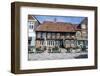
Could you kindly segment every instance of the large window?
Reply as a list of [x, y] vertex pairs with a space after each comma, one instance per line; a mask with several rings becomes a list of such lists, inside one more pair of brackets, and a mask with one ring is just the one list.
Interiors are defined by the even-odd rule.
[[55, 41], [53, 41], [53, 45], [55, 45]]
[[51, 41], [49, 41], [49, 45], [51, 45]]
[[52, 33], [52, 38], [55, 38], [55, 33]]
[[58, 41], [55, 41], [55, 45], [58, 45]]
[[41, 33], [39, 32], [37, 32], [37, 38], [41, 38]]
[[72, 45], [73, 44], [76, 42], [73, 40], [70, 41]]
[[87, 49], [88, 47], [88, 41], [86, 39], [84, 42], [84, 45]]
[[86, 31], [82, 31], [82, 36], [83, 38], [87, 38], [87, 32]]
[[76, 37], [79, 38], [81, 37], [81, 32], [79, 31], [76, 32]]
[[70, 40], [66, 40], [66, 44], [70, 44]]
[[29, 29], [33, 29], [34, 23], [35, 22], [29, 21], [28, 22]]
[[57, 36], [60, 36], [60, 33], [57, 33]]
[[57, 38], [60, 38], [60, 33], [55, 34], [57, 35]]
[[47, 38], [50, 38], [51, 37], [51, 33], [47, 33]]
[[70, 40], [66, 40], [64, 45], [67, 47], [70, 47]]
[[51, 45], [49, 43], [49, 40], [47, 40], [47, 45]]
[[82, 43], [85, 41], [78, 40], [77, 43], [78, 41], [78, 45], [80, 48], [83, 47], [84, 44]]
[[70, 38], [70, 33], [66, 33], [66, 38]]
[[29, 29], [33, 29], [33, 25], [29, 25]]
[[45, 37], [46, 39], [46, 33], [45, 32], [41, 34], [43, 35], [40, 37], [44, 39]]
[[75, 43], [76, 45], [75, 41], [76, 40], [71, 40], [71, 47], [75, 47]]
[[44, 41], [41, 40], [40, 43], [41, 46], [44, 45]]
[[81, 27], [82, 29], [86, 29], [86, 24], [82, 24]]
[[44, 45], [44, 41], [40, 41], [42, 42], [42, 45]]
[[31, 45], [32, 37], [28, 37], [28, 45]]

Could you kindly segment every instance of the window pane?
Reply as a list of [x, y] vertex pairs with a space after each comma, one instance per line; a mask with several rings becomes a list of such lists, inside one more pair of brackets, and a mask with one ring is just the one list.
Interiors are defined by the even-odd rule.
[[39, 31], [37, 34], [37, 38], [41, 38], [41, 33]]

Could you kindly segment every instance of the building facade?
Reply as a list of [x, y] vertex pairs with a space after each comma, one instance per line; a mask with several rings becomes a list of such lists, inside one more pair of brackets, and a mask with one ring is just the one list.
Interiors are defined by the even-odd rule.
[[28, 50], [32, 50], [30, 49], [35, 47], [35, 45], [36, 35], [34, 29], [36, 29], [38, 27], [39, 23], [32, 15], [28, 15]]
[[35, 29], [36, 36], [35, 47], [38, 48], [42, 48], [46, 47], [47, 49], [50, 48], [56, 48], [54, 47], [63, 48], [73, 48], [71, 49], [76, 48], [80, 48], [85, 47], [85, 49], [88, 45], [88, 39], [87, 41], [88, 37], [88, 33], [87, 28], [88, 30], [87, 25], [87, 18], [86, 18], [79, 24], [74, 24], [62, 22], [45, 21], [41, 24]]
[[88, 45], [88, 26], [87, 28], [88, 23], [88, 19], [86, 18], [83, 19], [79, 24], [75, 24], [64, 22], [57, 22], [56, 20], [52, 21], [45, 21], [42, 23], [41, 23], [32, 15], [28, 15], [28, 50], [30, 50], [35, 51], [37, 47], [38, 48], [43, 50], [44, 48], [47, 49], [52, 49], [56, 47], [59, 48], [63, 48], [68, 49], [66, 48], [72, 49], [79, 48], [83, 48], [87, 49]]

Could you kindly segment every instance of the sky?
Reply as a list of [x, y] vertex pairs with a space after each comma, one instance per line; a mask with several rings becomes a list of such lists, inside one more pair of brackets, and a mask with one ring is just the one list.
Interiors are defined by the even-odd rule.
[[[50, 21], [63, 22], [71, 23], [75, 24], [79, 24], [85, 17], [81, 17], [69, 16], [47, 16], [43, 15], [45, 16], [41, 15], [36, 15], [35, 18], [41, 23], [43, 23], [45, 21]], [[33, 17], [34, 17], [34, 16], [33, 15]]]

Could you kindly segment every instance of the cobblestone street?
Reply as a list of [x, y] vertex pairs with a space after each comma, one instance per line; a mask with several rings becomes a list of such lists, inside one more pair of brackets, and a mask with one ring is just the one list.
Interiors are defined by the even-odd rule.
[[75, 53], [49, 53], [45, 52], [43, 53], [29, 53], [28, 58], [28, 60], [51, 60], [64, 59], [73, 59], [78, 58], [76, 59], [81, 58], [88, 58], [88, 53], [87, 52]]

